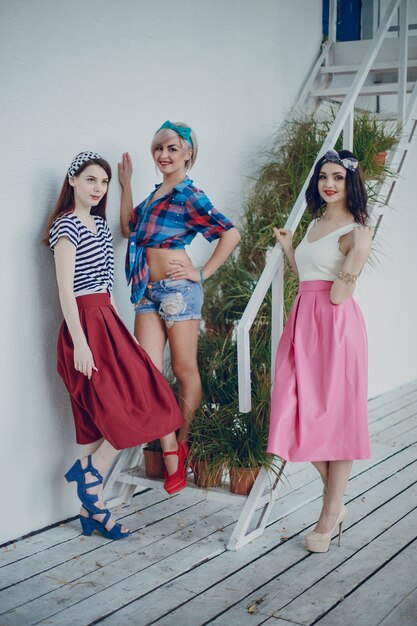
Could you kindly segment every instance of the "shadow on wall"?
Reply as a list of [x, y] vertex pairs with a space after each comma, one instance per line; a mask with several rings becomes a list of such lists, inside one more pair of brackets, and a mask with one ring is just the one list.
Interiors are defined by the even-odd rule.
[[[32, 330], [39, 334], [38, 341], [39, 351], [38, 368], [39, 366], [38, 378], [45, 386], [45, 391], [42, 395], [48, 401], [49, 407], [45, 407], [45, 414], [52, 416], [50, 423], [45, 425], [51, 436], [51, 440], [66, 448], [70, 449], [74, 442], [74, 430], [69, 398], [65, 387], [57, 371], [57, 342], [59, 330], [63, 319], [58, 292], [53, 254], [49, 248], [41, 244], [46, 224], [60, 190], [60, 183], [52, 184], [47, 192], [46, 205], [43, 222], [40, 226], [34, 242], [36, 248], [33, 258], [39, 259], [33, 270], [33, 277], [37, 287], [32, 292], [37, 301], [34, 310], [38, 311], [36, 318], [36, 327]], [[50, 484], [56, 492], [52, 496], [59, 509], [63, 496], [62, 483], [54, 481]], [[66, 454], [56, 455], [60, 467], [48, 467], [48, 472], [56, 470], [58, 474], [62, 474], [63, 470], [61, 463], [65, 463]]]

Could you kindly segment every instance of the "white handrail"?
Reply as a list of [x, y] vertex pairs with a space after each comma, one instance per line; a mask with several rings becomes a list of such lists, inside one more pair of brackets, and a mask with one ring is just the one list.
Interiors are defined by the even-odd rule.
[[[280, 246], [276, 245], [268, 257], [263, 271], [241, 318], [237, 327], [238, 384], [239, 388], [239, 411], [248, 413], [251, 409], [250, 345], [249, 336], [249, 331], [277, 272], [282, 271], [283, 255]], [[368, 49], [342, 105], [332, 124], [328, 134], [318, 154], [316, 162], [330, 149], [334, 146], [348, 119], [349, 115], [353, 115], [355, 102], [367, 77], [378, 52], [381, 47], [387, 31], [401, 0], [391, 0], [374, 38], [373, 43]], [[305, 193], [311, 176], [314, 170], [315, 163], [310, 171], [284, 227], [294, 232], [297, 227], [306, 208]], [[277, 336], [272, 335], [273, 347], [277, 342]], [[282, 310], [282, 294], [281, 290], [280, 310]], [[277, 330], [274, 326], [273, 333]], [[275, 302], [277, 298], [275, 293]]]

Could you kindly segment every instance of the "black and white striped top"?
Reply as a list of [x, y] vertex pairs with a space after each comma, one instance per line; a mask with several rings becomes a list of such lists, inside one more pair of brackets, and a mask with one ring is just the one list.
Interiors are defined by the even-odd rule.
[[114, 279], [114, 256], [112, 244], [112, 236], [106, 221], [101, 217], [93, 215], [97, 230], [96, 234], [87, 228], [75, 214], [68, 214], [57, 218], [51, 226], [49, 244], [52, 252], [60, 237], [66, 237], [76, 246], [76, 253], [74, 279], [74, 295], [81, 295], [99, 292], [105, 290], [112, 291]]

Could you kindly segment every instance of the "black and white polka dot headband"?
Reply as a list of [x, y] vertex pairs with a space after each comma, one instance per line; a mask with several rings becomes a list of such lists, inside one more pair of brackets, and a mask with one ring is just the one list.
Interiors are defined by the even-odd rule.
[[358, 166], [358, 160], [353, 157], [341, 158], [336, 150], [330, 148], [326, 153], [322, 162], [324, 164], [329, 162], [338, 164], [343, 166], [344, 168], [354, 172]]
[[97, 153], [90, 151], [85, 151], [78, 154], [72, 161], [69, 167], [67, 172], [69, 177], [74, 176], [75, 174], [82, 165], [84, 163], [90, 160], [103, 158]]

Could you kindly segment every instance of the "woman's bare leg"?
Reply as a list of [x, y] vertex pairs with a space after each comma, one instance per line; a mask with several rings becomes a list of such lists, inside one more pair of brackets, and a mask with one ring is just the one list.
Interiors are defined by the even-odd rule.
[[[164, 323], [158, 313], [147, 313], [145, 314], [137, 315], [135, 319], [135, 336], [141, 346], [147, 353], [158, 370], [163, 373], [163, 362], [165, 345], [167, 340], [167, 336]], [[161, 446], [164, 452], [177, 450], [178, 444], [175, 432], [160, 438]], [[168, 474], [170, 475], [176, 471], [178, 466], [178, 457], [175, 455], [168, 455], [164, 459]]]
[[135, 316], [134, 334], [141, 347], [145, 350], [159, 371], [163, 373], [163, 364], [164, 350], [167, 338], [165, 326], [158, 313], [148, 313]]
[[329, 468], [329, 462], [327, 461], [315, 461], [317, 462], [312, 462], [312, 465], [316, 468], [320, 475], [321, 476], [325, 492], [327, 489], [328, 474]]
[[[100, 473], [103, 477], [120, 450], [115, 449], [106, 439], [102, 439], [91, 445], [96, 448], [94, 452], [90, 452], [92, 464]], [[106, 508], [104, 501], [102, 484], [87, 488], [87, 493], [97, 495], [99, 500], [96, 504], [97, 508]], [[88, 472], [85, 476], [85, 483], [94, 482], [97, 478], [92, 474]], [[115, 522], [110, 518], [106, 526], [108, 530], [111, 530]], [[81, 459], [81, 465], [84, 469], [87, 465], [87, 458], [86, 456]], [[88, 517], [88, 513], [82, 506], [79, 514], [85, 517]], [[101, 522], [104, 516], [98, 514], [92, 516], [100, 522]], [[121, 531], [125, 532], [128, 530], [123, 526]]]
[[171, 364], [173, 372], [177, 379], [179, 384], [179, 405], [186, 421], [186, 423], [180, 430], [178, 437], [179, 441], [186, 441], [188, 437], [188, 425], [194, 417], [195, 410], [199, 407], [202, 395], [202, 386], [197, 364], [197, 353], [198, 333], [200, 322], [199, 320], [187, 320], [174, 323], [167, 331], [171, 355]]
[[340, 512], [343, 505], [343, 497], [348, 482], [352, 467], [353, 461], [328, 461], [328, 476], [326, 492], [326, 496], [318, 522], [315, 531], [321, 533], [329, 532], [333, 527]]

